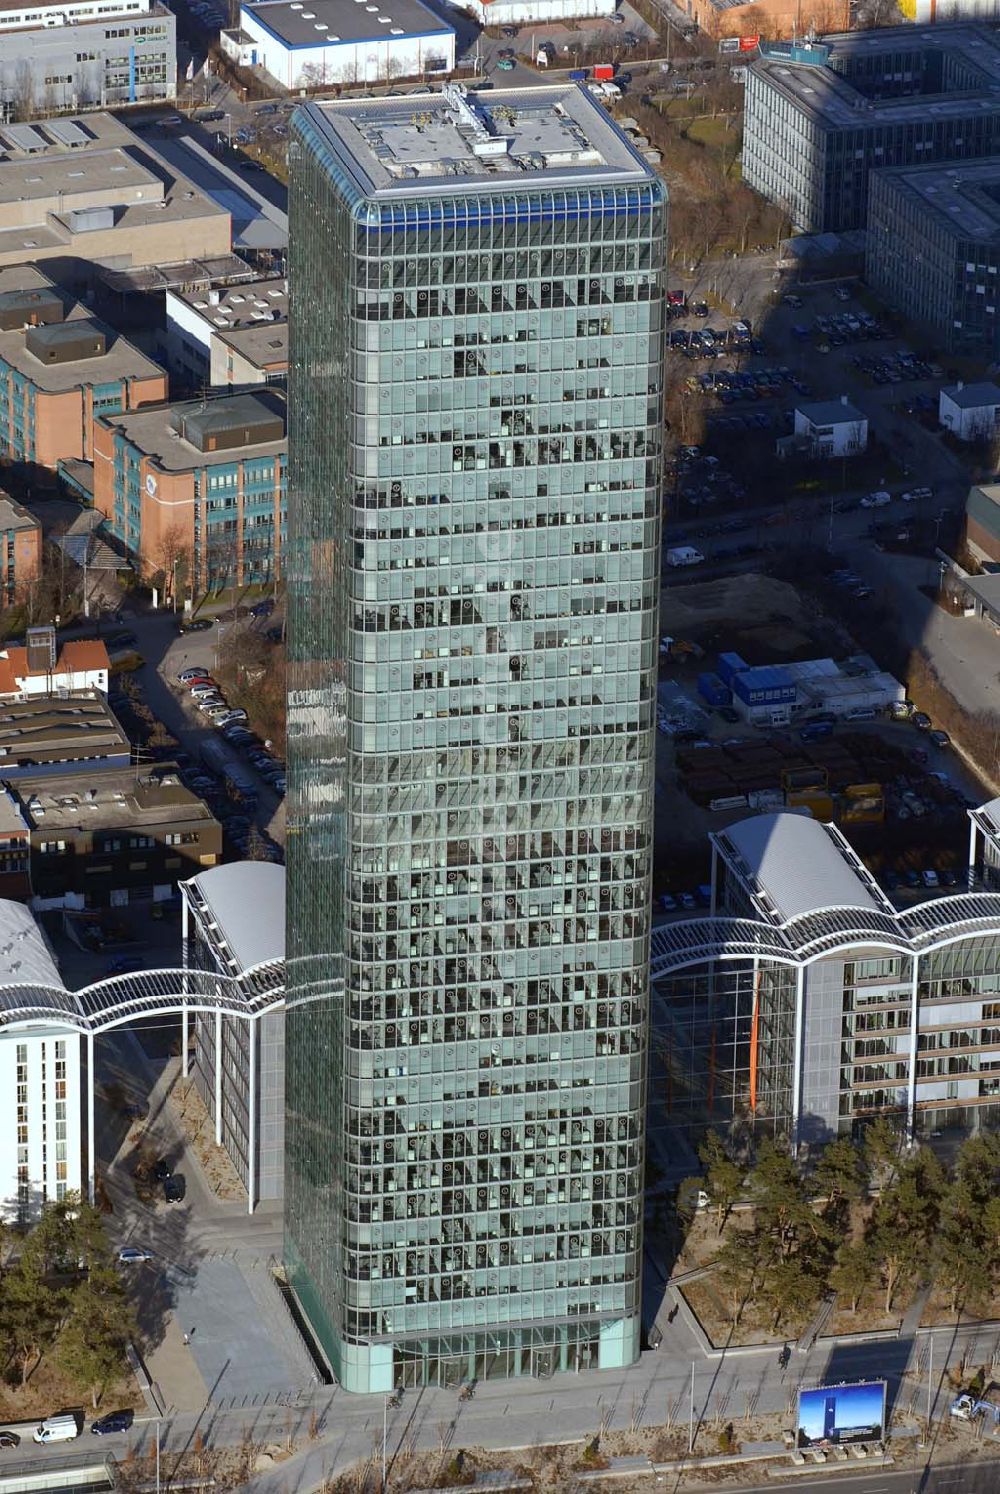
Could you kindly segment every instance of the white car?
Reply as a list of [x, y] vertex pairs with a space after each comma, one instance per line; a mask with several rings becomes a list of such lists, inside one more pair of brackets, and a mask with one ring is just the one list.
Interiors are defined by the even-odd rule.
[[928, 487], [918, 487], [901, 494], [901, 500], [906, 503], [919, 502], [923, 500], [930, 499], [933, 495], [933, 490]]
[[117, 1259], [120, 1264], [138, 1264], [147, 1263], [153, 1261], [153, 1255], [148, 1251], [140, 1247], [132, 1246], [124, 1246], [118, 1250]]
[[861, 508], [877, 508], [885, 506], [891, 503], [891, 494], [884, 490], [877, 490], [861, 500]]

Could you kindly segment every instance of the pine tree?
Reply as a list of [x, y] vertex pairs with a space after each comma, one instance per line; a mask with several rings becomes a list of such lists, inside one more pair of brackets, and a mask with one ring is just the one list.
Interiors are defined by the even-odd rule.
[[729, 1155], [719, 1134], [713, 1131], [707, 1134], [699, 1147], [699, 1156], [705, 1168], [705, 1189], [716, 1212], [717, 1233], [721, 1234], [730, 1213], [742, 1190], [742, 1171]]
[[867, 1239], [857, 1241], [847, 1241], [840, 1248], [830, 1275], [830, 1285], [838, 1294], [849, 1299], [851, 1312], [856, 1313], [863, 1295], [879, 1275], [879, 1263], [872, 1245]]
[[134, 1318], [118, 1273], [111, 1266], [94, 1269], [76, 1291], [68, 1318], [59, 1336], [55, 1353], [60, 1365], [80, 1389], [90, 1392], [93, 1408], [97, 1408], [101, 1395], [122, 1372], [126, 1347], [135, 1331]]

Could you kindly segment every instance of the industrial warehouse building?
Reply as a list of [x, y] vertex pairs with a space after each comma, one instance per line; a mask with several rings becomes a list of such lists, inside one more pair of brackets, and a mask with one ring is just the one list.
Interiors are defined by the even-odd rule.
[[385, 0], [384, 4], [367, 3], [363, 0], [259, 0], [241, 5], [239, 26], [258, 62], [281, 86], [291, 89], [343, 84], [386, 82], [396, 79], [452, 72], [455, 65], [455, 31], [419, 0]]
[[0, 9], [0, 120], [22, 119], [36, 113], [109, 107], [115, 105], [172, 99], [176, 93], [176, 20], [174, 14], [157, 0], [117, 0], [110, 4], [98, 4], [96, 0], [31, 0], [27, 4], [15, 2]]
[[1000, 39], [992, 30], [967, 24], [940, 26], [920, 32], [904, 27], [829, 35], [816, 44], [761, 44], [761, 56], [747, 71], [742, 179], [750, 186], [786, 209], [795, 226], [807, 233], [829, 233], [866, 227], [870, 182], [876, 170], [982, 158], [995, 154], [1000, 133]]
[[[231, 264], [232, 221], [228, 209], [214, 202], [119, 120], [107, 113], [98, 112], [76, 119], [49, 119], [32, 125], [0, 125], [0, 266], [20, 266], [58, 259], [85, 284], [99, 266], [119, 273], [133, 267], [157, 266], [157, 284], [171, 283], [170, 267], [183, 264], [183, 283], [196, 283], [206, 274], [205, 261], [216, 261], [221, 276]], [[0, 52], [9, 39], [0, 36]]]

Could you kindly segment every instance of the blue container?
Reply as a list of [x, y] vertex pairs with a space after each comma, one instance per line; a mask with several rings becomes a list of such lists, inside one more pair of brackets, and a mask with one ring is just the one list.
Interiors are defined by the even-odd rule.
[[763, 666], [745, 670], [733, 678], [732, 687], [735, 695], [748, 705], [761, 705], [794, 703], [797, 693], [796, 685], [786, 671], [779, 667]]
[[716, 707], [732, 705], [732, 692], [716, 675], [710, 672], [706, 672], [699, 675], [697, 683], [698, 692], [709, 705]]
[[725, 685], [732, 687], [734, 677], [738, 674], [745, 672], [748, 667], [745, 661], [736, 652], [728, 652], [720, 655], [717, 666], [717, 675]]

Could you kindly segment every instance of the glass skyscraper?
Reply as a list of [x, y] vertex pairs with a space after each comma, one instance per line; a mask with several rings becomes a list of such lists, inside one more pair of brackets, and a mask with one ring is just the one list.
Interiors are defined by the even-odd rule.
[[294, 115], [291, 150], [290, 587], [286, 1257], [291, 1281], [345, 1388], [358, 1391], [629, 1363], [638, 1355], [662, 436], [666, 198], [664, 186], [586, 90], [557, 86], [468, 96], [453, 87], [435, 95], [310, 105]]

